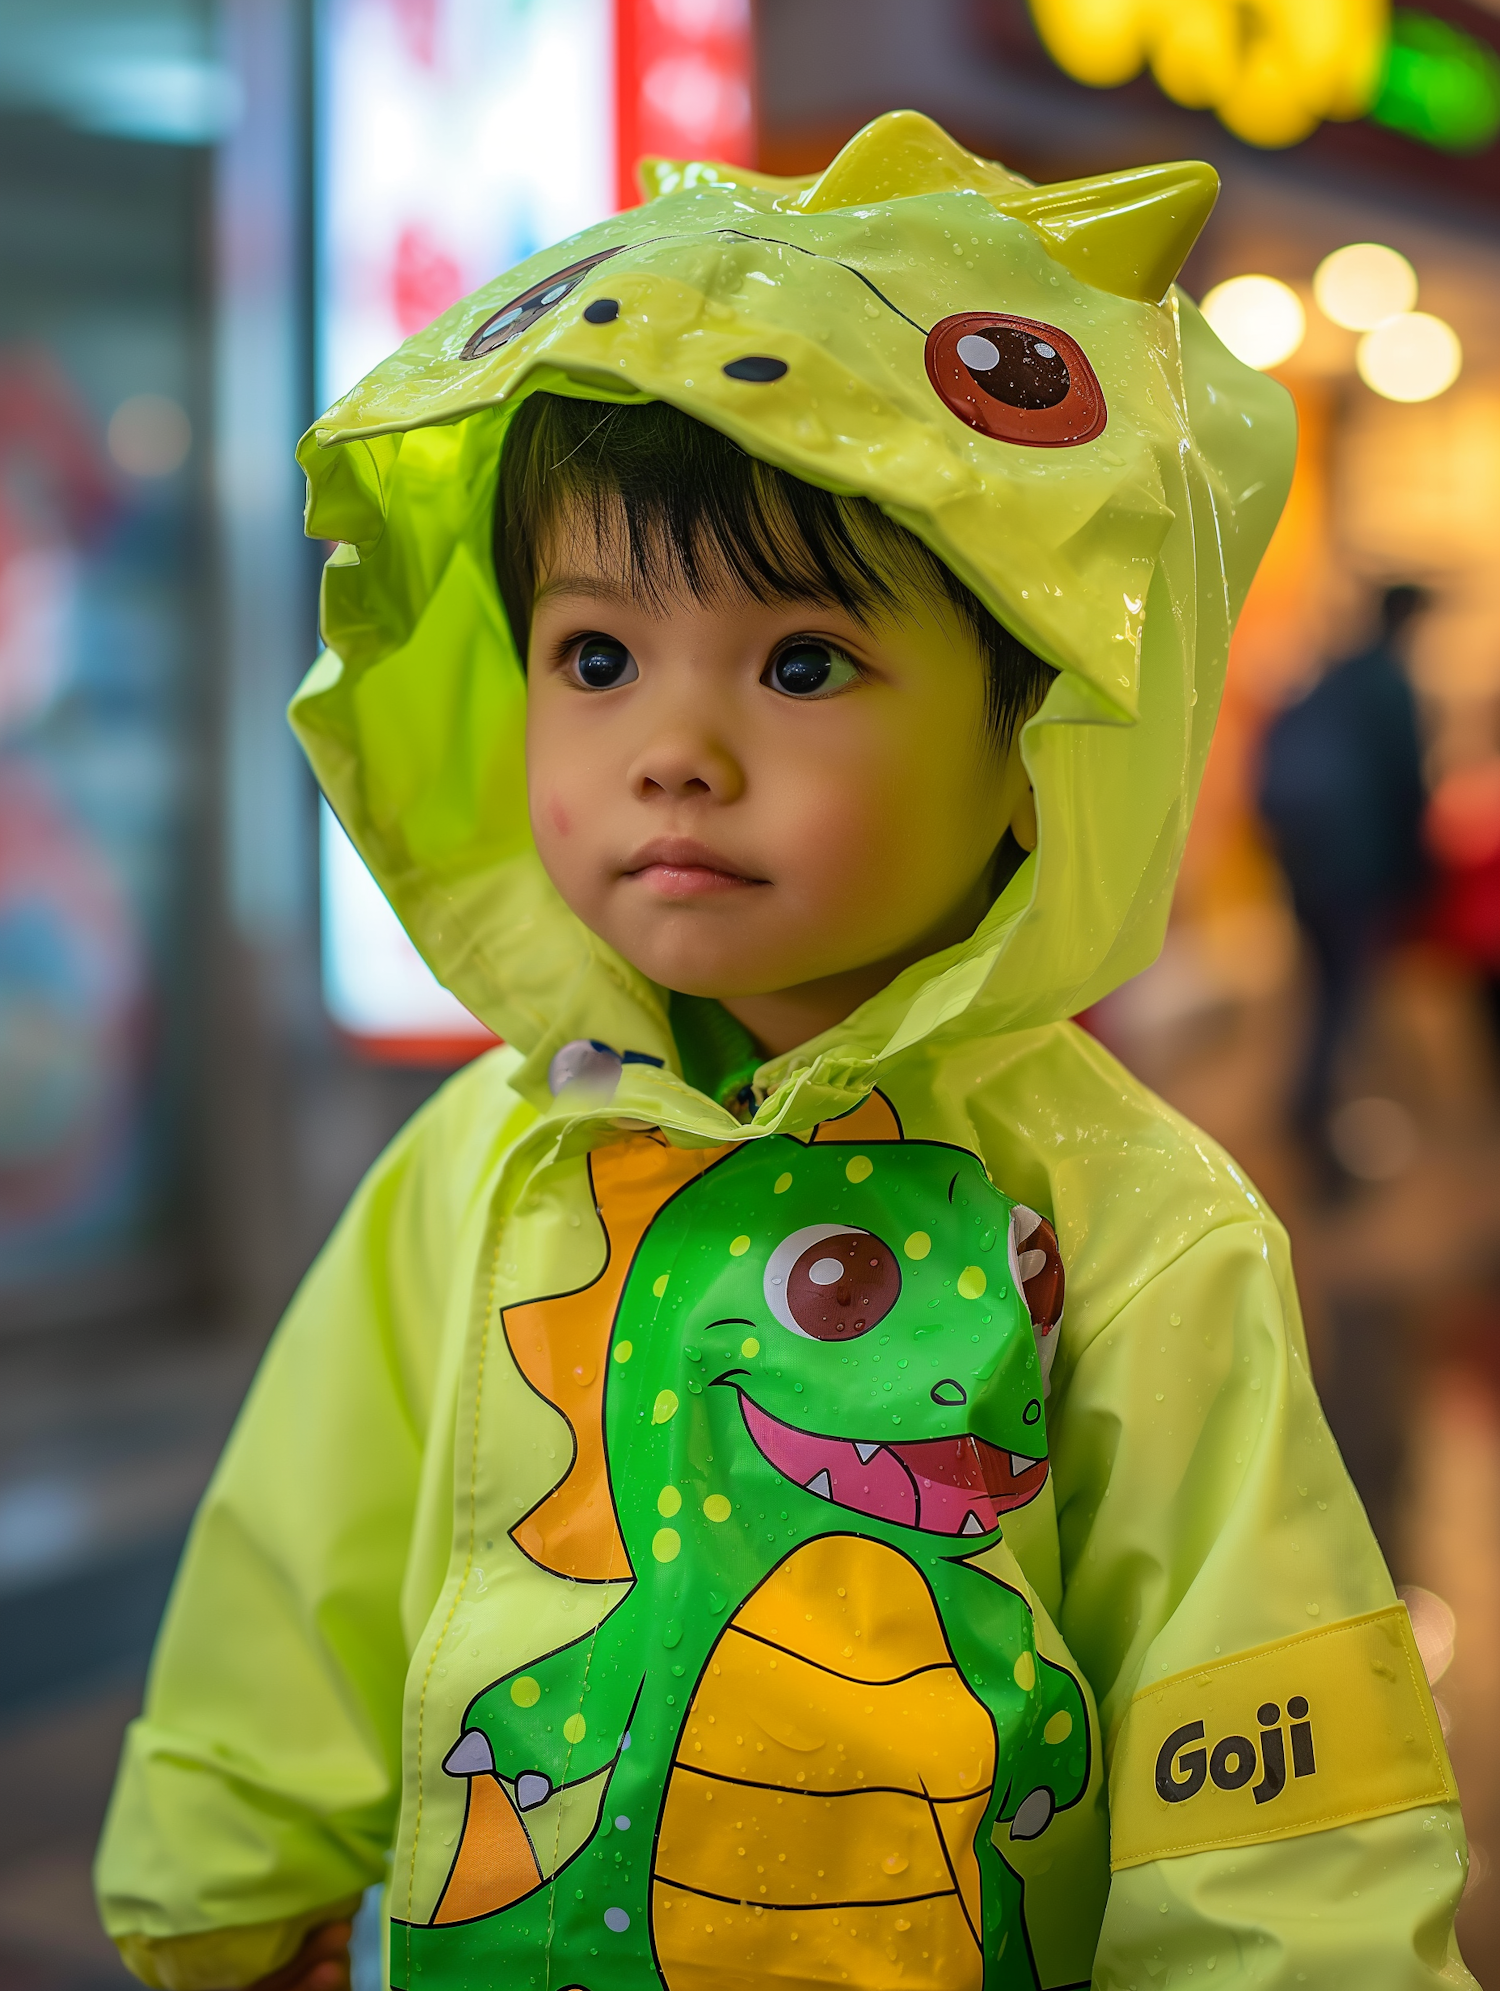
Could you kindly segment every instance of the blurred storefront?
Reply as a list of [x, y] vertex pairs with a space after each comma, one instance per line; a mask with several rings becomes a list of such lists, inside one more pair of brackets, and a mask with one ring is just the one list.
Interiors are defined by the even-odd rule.
[[202, 997], [196, 938], [205, 887], [202, 774], [208, 703], [206, 212], [218, 106], [192, 97], [212, 32], [211, 10], [183, 3], [144, 59], [99, 25], [96, 63], [83, 75], [70, 47], [71, 11], [6, 7], [0, 26], [0, 745], [0, 1310], [70, 1312], [168, 1301], [186, 1282], [184, 1234], [190, 1222], [196, 1020]]

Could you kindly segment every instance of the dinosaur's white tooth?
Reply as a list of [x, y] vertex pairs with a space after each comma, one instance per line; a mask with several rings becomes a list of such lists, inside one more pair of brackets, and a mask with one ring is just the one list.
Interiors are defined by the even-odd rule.
[[988, 1532], [974, 1511], [970, 1510], [965, 1517], [960, 1530], [960, 1534], [966, 1536], [978, 1535]]
[[518, 1809], [525, 1811], [532, 1809], [544, 1802], [552, 1793], [553, 1785], [545, 1774], [537, 1772], [524, 1772], [516, 1780], [516, 1798]]
[[1024, 1455], [1012, 1453], [1010, 1457], [1013, 1476], [1019, 1477], [1029, 1470], [1038, 1462], [1031, 1458]]
[[861, 1441], [854, 1441], [854, 1447], [861, 1462], [866, 1464], [882, 1447], [877, 1443], [868, 1443]]
[[806, 1483], [806, 1490], [824, 1499], [831, 1499], [832, 1495], [830, 1474], [826, 1468], [821, 1470]]

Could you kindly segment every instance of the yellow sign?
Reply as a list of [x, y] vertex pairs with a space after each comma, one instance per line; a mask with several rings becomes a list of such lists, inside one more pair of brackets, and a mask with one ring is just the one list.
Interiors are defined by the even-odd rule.
[[1110, 1774], [1111, 1864], [1117, 1870], [1165, 1857], [1282, 1839], [1458, 1796], [1405, 1608], [1398, 1605], [1225, 1658], [1205, 1668], [1169, 1677], [1135, 1695], [1121, 1727]]
[[1259, 147], [1280, 147], [1303, 139], [1324, 119], [1352, 119], [1367, 111], [1378, 89], [1389, 32], [1389, 0], [1030, 0], [1038, 31], [1054, 61], [1077, 80], [1100, 87], [1126, 83], [1148, 65], [1163, 92], [1184, 106], [1213, 109], [1231, 132]]

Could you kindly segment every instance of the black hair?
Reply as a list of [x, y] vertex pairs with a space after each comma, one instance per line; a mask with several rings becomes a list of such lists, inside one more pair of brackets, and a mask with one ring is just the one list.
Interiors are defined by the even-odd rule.
[[602, 547], [624, 515], [624, 577], [631, 589], [659, 603], [683, 589], [700, 602], [742, 593], [758, 600], [819, 602], [861, 619], [898, 607], [913, 590], [951, 605], [976, 641], [986, 664], [986, 716], [993, 733], [1003, 741], [1038, 707], [1057, 673], [1000, 623], [927, 546], [866, 499], [835, 496], [754, 458], [728, 438], [666, 403], [598, 403], [536, 391], [517, 410], [502, 450], [494, 526], [494, 559], [500, 595], [523, 662], [546, 540], [564, 512], [582, 511]]

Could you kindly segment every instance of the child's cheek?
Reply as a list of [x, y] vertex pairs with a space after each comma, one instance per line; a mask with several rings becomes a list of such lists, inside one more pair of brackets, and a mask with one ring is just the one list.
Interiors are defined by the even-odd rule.
[[546, 805], [547, 820], [555, 834], [560, 838], [565, 838], [570, 835], [572, 827], [572, 818], [559, 795], [553, 793], [549, 798]]
[[826, 897], [835, 907], [861, 895], [865, 873], [882, 869], [894, 806], [899, 815], [902, 795], [887, 782], [846, 779], [843, 766], [806, 770], [804, 779], [788, 783], [776, 825], [784, 864], [804, 874], [803, 883], [811, 897]]

